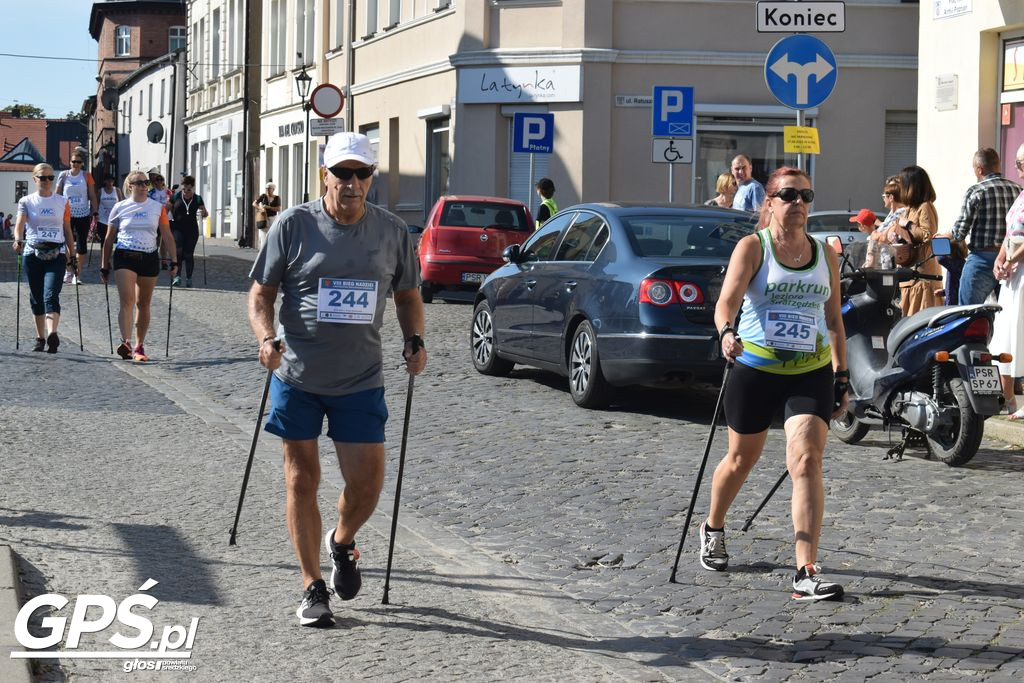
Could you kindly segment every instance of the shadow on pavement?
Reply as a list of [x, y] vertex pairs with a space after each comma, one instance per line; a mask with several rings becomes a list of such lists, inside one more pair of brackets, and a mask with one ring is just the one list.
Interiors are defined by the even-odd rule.
[[[23, 602], [36, 596], [54, 592], [47, 586], [45, 575], [34, 565], [19, 554], [15, 553], [17, 567], [22, 586], [21, 591]], [[60, 665], [60, 660], [55, 659], [45, 660], [36, 659], [31, 661], [33, 680], [37, 682], [62, 682], [67, 680], [66, 676]], [[39, 609], [28, 621], [27, 627], [30, 634], [36, 637], [47, 637], [50, 633], [50, 629], [41, 627], [42, 618], [48, 613]], [[55, 651], [57, 647], [52, 647], [45, 650]]]
[[215, 580], [208, 569], [209, 563], [197, 554], [177, 529], [164, 525], [129, 524], [115, 523], [111, 525], [122, 540], [122, 547], [126, 548], [128, 556], [135, 564], [136, 579], [140, 586], [151, 577], [161, 583], [151, 592], [163, 601], [193, 604], [220, 605], [222, 601]]
[[36, 510], [24, 510], [4, 508], [0, 508], [0, 511], [14, 513], [14, 516], [0, 515], [0, 526], [23, 527], [30, 526], [51, 529], [74, 530], [82, 530], [89, 527], [85, 524], [74, 523], [63, 520], [71, 520], [88, 519], [79, 516], [60, 514]]

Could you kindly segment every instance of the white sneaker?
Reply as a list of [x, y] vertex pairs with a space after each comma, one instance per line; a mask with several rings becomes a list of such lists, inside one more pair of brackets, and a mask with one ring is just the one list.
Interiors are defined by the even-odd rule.
[[842, 586], [836, 583], [824, 580], [819, 574], [820, 568], [809, 563], [804, 567], [800, 568], [794, 577], [792, 599], [797, 600], [823, 600], [828, 599], [841, 600], [844, 593]]
[[80, 282], [77, 276], [78, 275], [74, 275], [73, 274], [72, 279], [70, 284], [76, 285], [80, 284]]
[[729, 557], [725, 545], [724, 531], [708, 531], [706, 519], [700, 526], [699, 531], [701, 543], [700, 556], [700, 565], [709, 571], [725, 571], [728, 567]]
[[71, 284], [73, 275], [72, 271], [66, 271], [63, 279], [63, 283], [66, 284]]

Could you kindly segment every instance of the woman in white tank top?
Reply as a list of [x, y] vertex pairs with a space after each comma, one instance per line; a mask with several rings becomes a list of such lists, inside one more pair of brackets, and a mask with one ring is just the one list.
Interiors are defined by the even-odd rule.
[[[781, 167], [768, 178], [758, 234], [744, 237], [733, 252], [715, 313], [723, 356], [732, 364], [723, 400], [729, 431], [728, 451], [714, 473], [709, 516], [700, 529], [701, 543], [700, 564], [708, 570], [723, 571], [729, 566], [725, 547], [725, 518], [730, 506], [762, 452], [775, 414], [785, 409], [786, 464], [792, 481], [792, 511], [795, 536], [796, 573], [792, 583], [792, 597], [797, 600], [841, 599], [844, 589], [818, 575], [817, 555], [824, 508], [822, 461], [830, 420], [842, 413], [847, 402], [845, 390], [849, 375], [845, 355], [845, 334], [841, 315], [838, 258], [806, 233], [807, 212], [814, 195], [809, 177], [800, 169]], [[743, 304], [739, 332], [732, 327]]]
[[103, 177], [102, 185], [98, 193], [99, 210], [96, 229], [98, 238], [101, 244], [105, 240], [107, 228], [109, 221], [110, 213], [115, 204], [124, 199], [124, 197], [120, 189], [116, 187], [112, 176]]

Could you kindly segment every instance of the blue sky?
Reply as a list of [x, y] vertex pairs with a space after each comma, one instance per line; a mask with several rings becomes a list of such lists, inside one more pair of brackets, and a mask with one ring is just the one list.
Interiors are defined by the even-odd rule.
[[98, 46], [89, 34], [88, 23], [92, 4], [90, 0], [28, 0], [15, 2], [5, 1], [3, 15], [6, 28], [0, 41], [0, 109], [19, 102], [32, 104], [42, 108], [50, 118], [62, 117], [70, 111], [79, 111], [84, 100], [96, 92], [97, 63], [12, 57], [7, 54], [96, 59]]

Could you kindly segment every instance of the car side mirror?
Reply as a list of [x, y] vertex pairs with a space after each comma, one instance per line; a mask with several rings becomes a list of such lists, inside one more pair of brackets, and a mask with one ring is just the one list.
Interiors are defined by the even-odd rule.
[[424, 231], [424, 227], [416, 225], [407, 225], [407, 229], [410, 234], [419, 234]]
[[505, 262], [517, 264], [521, 262], [522, 258], [522, 253], [521, 246], [516, 243], [505, 248], [502, 254], [502, 257]]
[[842, 255], [844, 248], [842, 239], [836, 235], [831, 235], [826, 238], [826, 245], [830, 247], [837, 255]]
[[951, 254], [951, 242], [949, 238], [945, 237], [935, 237], [931, 239], [932, 252], [937, 257], [946, 256]]

